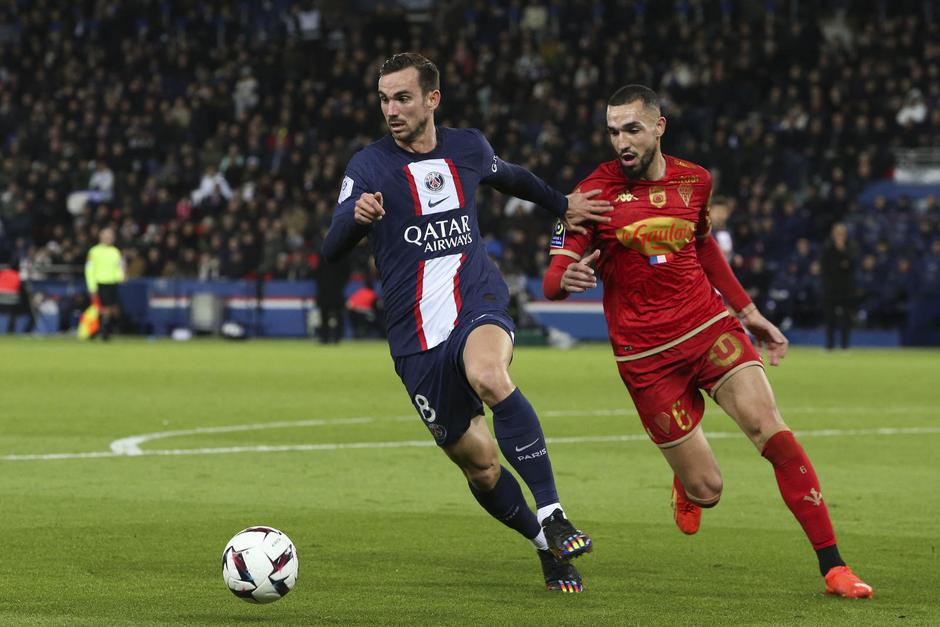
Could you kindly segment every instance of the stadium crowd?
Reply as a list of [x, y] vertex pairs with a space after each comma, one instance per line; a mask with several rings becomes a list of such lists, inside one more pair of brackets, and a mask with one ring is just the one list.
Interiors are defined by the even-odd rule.
[[[822, 256], [832, 224], [847, 223], [861, 317], [872, 327], [902, 323], [908, 293], [940, 290], [940, 207], [936, 198], [858, 203], [858, 194], [871, 182], [892, 176], [894, 148], [940, 146], [940, 43], [931, 2], [916, 0], [805, 1], [689, 0], [407, 2], [409, 10], [380, 3], [294, 2], [279, 0], [227, 2], [90, 0], [65, 4], [47, 0], [21, 0], [0, 5], [0, 260], [26, 266], [38, 277], [61, 265], [80, 275], [85, 255], [103, 226], [113, 226], [127, 258], [127, 277], [162, 277], [306, 279], [315, 276], [320, 248], [349, 155], [385, 133], [375, 93], [378, 66], [390, 52], [418, 49], [441, 68], [443, 100], [438, 123], [481, 128], [502, 158], [522, 164], [565, 192], [611, 154], [604, 128], [604, 103], [611, 91], [631, 81], [659, 90], [669, 125], [664, 151], [711, 168], [716, 182], [715, 232], [745, 285], [771, 320], [808, 326], [821, 323]], [[546, 213], [487, 189], [479, 200], [481, 229], [493, 256], [509, 276], [538, 276], [545, 270], [551, 225]], [[362, 247], [353, 271], [367, 277], [373, 270]]]

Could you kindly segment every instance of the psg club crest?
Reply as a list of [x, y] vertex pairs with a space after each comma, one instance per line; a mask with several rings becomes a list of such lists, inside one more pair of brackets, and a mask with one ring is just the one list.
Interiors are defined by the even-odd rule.
[[447, 438], [447, 433], [446, 428], [439, 424], [435, 423], [426, 423], [427, 428], [428, 428], [432, 435], [438, 443], [442, 442]]
[[442, 190], [444, 186], [444, 178], [442, 174], [435, 171], [431, 171], [426, 176], [424, 180], [425, 187], [432, 192], [438, 192]]

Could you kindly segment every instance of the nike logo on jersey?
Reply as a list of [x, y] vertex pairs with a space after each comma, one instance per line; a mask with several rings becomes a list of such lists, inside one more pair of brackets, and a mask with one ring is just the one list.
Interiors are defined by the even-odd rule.
[[449, 196], [437, 201], [433, 201], [429, 200], [428, 202], [428, 206], [429, 208], [433, 208], [439, 205], [449, 199]]
[[538, 442], [540, 438], [536, 438], [533, 442], [527, 445], [520, 447], [516, 446], [515, 448], [516, 452], [520, 452], [529, 448], [534, 445]]

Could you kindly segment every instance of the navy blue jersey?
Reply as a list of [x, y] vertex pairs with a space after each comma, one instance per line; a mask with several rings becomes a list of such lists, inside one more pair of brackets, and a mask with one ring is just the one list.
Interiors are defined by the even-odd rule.
[[[418, 154], [402, 150], [389, 135], [359, 151], [348, 163], [331, 227], [322, 249], [326, 258], [335, 258], [353, 247], [364, 236], [369, 235], [381, 282], [391, 355], [403, 356], [431, 349], [446, 340], [456, 326], [486, 312], [506, 310], [509, 292], [495, 265], [488, 257], [479, 231], [475, 201], [477, 186], [484, 182], [503, 192], [536, 202], [560, 217], [568, 207], [566, 198], [523, 168], [499, 160], [485, 137], [476, 129], [437, 128], [437, 146], [431, 152]], [[362, 193], [383, 193], [384, 218], [365, 227], [354, 222], [354, 204]]]

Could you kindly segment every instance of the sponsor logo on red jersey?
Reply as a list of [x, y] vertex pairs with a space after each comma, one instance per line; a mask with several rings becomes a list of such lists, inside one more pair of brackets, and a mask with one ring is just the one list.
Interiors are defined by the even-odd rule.
[[658, 216], [638, 221], [617, 230], [617, 237], [622, 245], [635, 250], [648, 257], [677, 252], [694, 239], [695, 231], [695, 223], [691, 221], [673, 217]]

